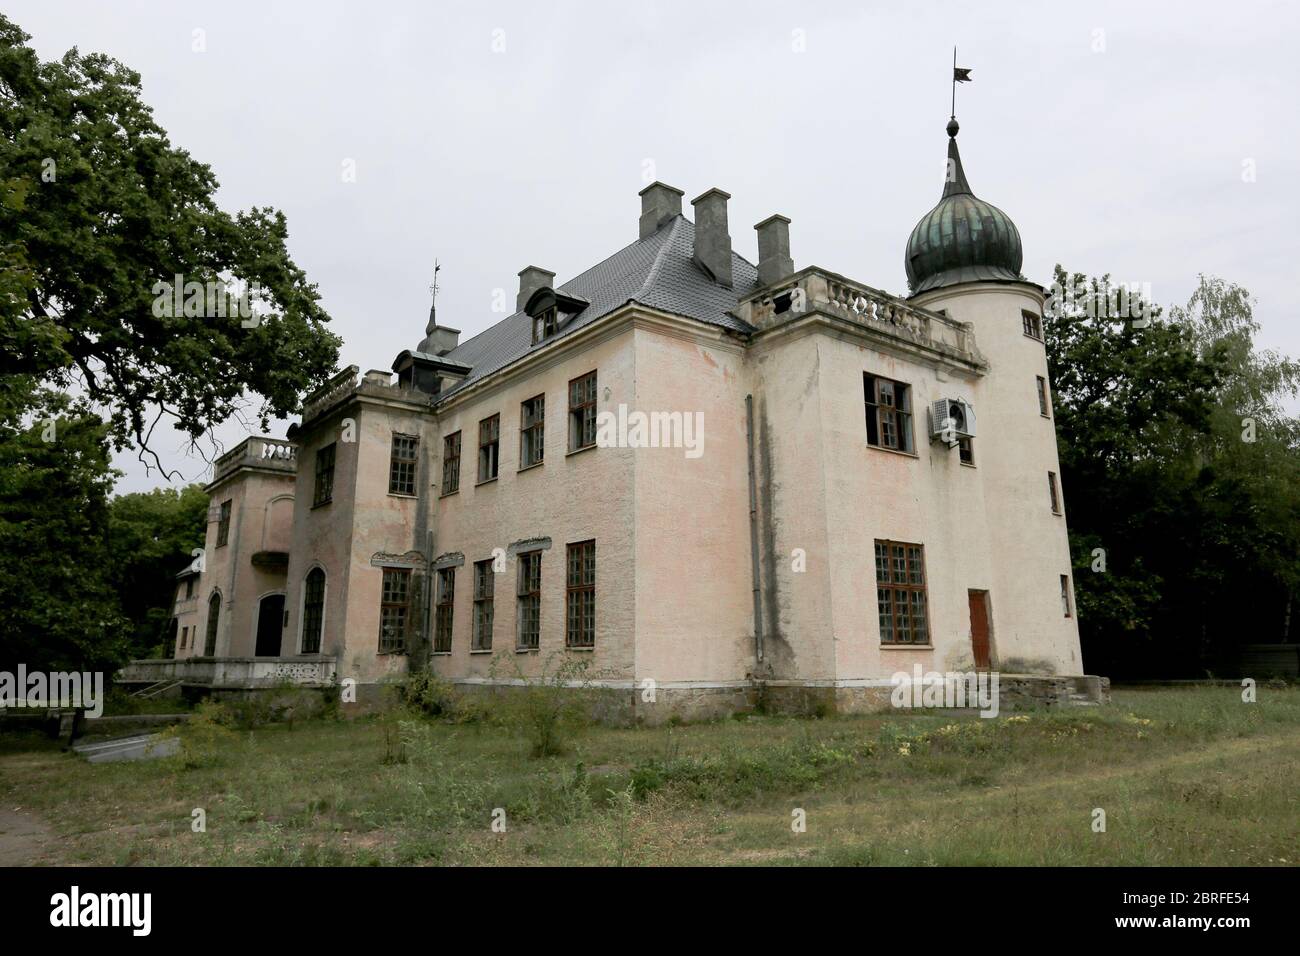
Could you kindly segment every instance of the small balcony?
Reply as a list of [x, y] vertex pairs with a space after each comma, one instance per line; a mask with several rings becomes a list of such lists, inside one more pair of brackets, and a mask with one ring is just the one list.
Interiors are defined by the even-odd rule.
[[297, 467], [297, 445], [289, 441], [259, 436], [246, 439], [229, 452], [217, 459], [214, 469], [213, 483], [242, 468], [247, 468], [293, 474]]

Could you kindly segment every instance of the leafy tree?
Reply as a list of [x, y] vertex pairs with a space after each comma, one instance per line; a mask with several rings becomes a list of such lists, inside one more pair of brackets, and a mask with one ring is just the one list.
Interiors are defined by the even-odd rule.
[[119, 496], [110, 501], [108, 545], [113, 587], [119, 596], [122, 612], [128, 622], [131, 657], [167, 657], [172, 653], [167, 631], [176, 587], [175, 575], [192, 561], [192, 549], [203, 546], [209, 499], [198, 484], [179, 489], [165, 488]]
[[[132, 444], [158, 462], [149, 444], [153, 428], [165, 413], [194, 441], [260, 397], [255, 410], [262, 427], [297, 410], [300, 395], [326, 381], [336, 366], [339, 338], [327, 330], [316, 289], [288, 256], [286, 217], [270, 207], [230, 215], [217, 207], [212, 169], [172, 146], [141, 98], [140, 75], [108, 56], [71, 50], [56, 62], [41, 62], [20, 28], [0, 13], [0, 377], [26, 372], [45, 384], [76, 391], [107, 410], [110, 440], [118, 451]], [[182, 310], [156, 308], [163, 287], [178, 275], [205, 288]], [[226, 285], [256, 289], [259, 315], [241, 316]]]
[[35, 424], [25, 428], [7, 417], [0, 418], [0, 608], [0, 669], [12, 671], [19, 662], [34, 670], [111, 669], [128, 657], [127, 631], [109, 577], [110, 560], [106, 542], [108, 519], [107, 499], [112, 483], [106, 426], [99, 417], [85, 412], [63, 396], [30, 389], [20, 399], [37, 414]]
[[[1246, 290], [1205, 277], [1189, 305], [1168, 313], [1140, 301], [1123, 317], [1106, 308], [1082, 308], [1078, 300], [1048, 315], [1046, 328], [1063, 482], [1067, 496], [1080, 625], [1088, 670], [1113, 676], [1192, 676], [1231, 667], [1239, 644], [1276, 639], [1300, 569], [1300, 448], [1296, 423], [1281, 407], [1300, 379], [1295, 362], [1253, 348], [1254, 323]], [[1057, 266], [1057, 288], [1087, 290], [1084, 301], [1105, 301], [1110, 281], [1069, 274]], [[1243, 441], [1243, 417], [1255, 417], [1254, 441]]]

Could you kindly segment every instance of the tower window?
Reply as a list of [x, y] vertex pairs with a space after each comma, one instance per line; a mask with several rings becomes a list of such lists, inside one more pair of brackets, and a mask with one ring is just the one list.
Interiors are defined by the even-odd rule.
[[313, 507], [325, 504], [332, 500], [332, 489], [333, 485], [336, 450], [336, 443], [332, 443], [317, 450], [315, 464]]
[[1054, 514], [1061, 514], [1059, 495], [1057, 483], [1057, 477], [1055, 473], [1049, 472], [1048, 477], [1049, 490], [1051, 509]]
[[232, 506], [232, 500], [227, 500], [220, 505], [216, 544], [217, 548], [227, 545], [229, 536]]
[[1037, 392], [1040, 414], [1044, 417], [1050, 417], [1049, 412], [1049, 405], [1047, 391], [1047, 383], [1045, 377], [1039, 376], [1036, 378], [1037, 388]]
[[1041, 321], [1041, 317], [1035, 313], [1027, 310], [1022, 310], [1022, 318], [1024, 334], [1037, 340], [1042, 341], [1043, 337]]
[[1072, 617], [1072, 611], [1068, 575], [1062, 574], [1060, 577], [1060, 595], [1063, 615], [1066, 619]]

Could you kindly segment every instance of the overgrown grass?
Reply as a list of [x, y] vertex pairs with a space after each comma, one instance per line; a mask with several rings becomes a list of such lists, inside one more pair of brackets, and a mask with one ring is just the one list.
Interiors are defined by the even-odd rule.
[[[0, 746], [0, 795], [41, 815], [67, 839], [50, 862], [117, 864], [774, 864], [889, 865], [897, 864], [1286, 865], [1298, 861], [1295, 794], [1300, 787], [1300, 690], [1260, 688], [1258, 704], [1244, 704], [1230, 687], [1119, 691], [1109, 707], [1011, 714], [994, 720], [921, 714], [809, 719], [758, 716], [707, 724], [649, 729], [585, 728], [562, 755], [532, 759], [530, 742], [487, 721], [460, 723], [403, 715], [346, 721], [317, 720], [209, 735], [200, 758], [91, 766], [34, 736]], [[206, 812], [206, 833], [190, 829], [195, 808]], [[796, 808], [806, 814], [806, 833], [790, 827]], [[1093, 832], [1096, 808], [1106, 811], [1106, 832]]]

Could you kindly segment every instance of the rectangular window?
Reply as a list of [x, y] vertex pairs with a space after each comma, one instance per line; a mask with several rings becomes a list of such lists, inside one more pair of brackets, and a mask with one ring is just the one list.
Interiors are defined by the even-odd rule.
[[1027, 310], [1022, 310], [1022, 318], [1024, 334], [1040, 341], [1043, 339], [1041, 321], [1041, 317], [1035, 313]]
[[186, 592], [185, 596], [188, 600], [193, 597], [194, 585], [194, 580], [192, 577], [186, 579]]
[[595, 540], [590, 540], [567, 545], [566, 615], [566, 646], [580, 648], [594, 648], [595, 590]]
[[185, 649], [187, 645], [188, 631], [188, 627], [183, 627], [181, 630], [181, 634], [180, 649]]
[[958, 442], [959, 458], [961, 463], [973, 465], [973, 442], [971, 438], [967, 437], [959, 437]]
[[444, 439], [444, 446], [442, 472], [442, 483], [441, 494], [448, 495], [458, 491], [460, 470], [461, 432], [458, 431]]
[[872, 446], [910, 452], [914, 450], [912, 427], [911, 387], [906, 384], [864, 374], [864, 387], [868, 444]]
[[520, 448], [520, 469], [543, 463], [544, 451], [544, 433], [545, 395], [540, 395], [521, 403]]
[[1064, 618], [1070, 618], [1072, 615], [1068, 575], [1063, 575], [1060, 575], [1060, 593]]
[[596, 409], [597, 373], [593, 371], [569, 382], [569, 450], [574, 451], [593, 446], [596, 441]]
[[404, 653], [409, 604], [410, 581], [411, 573], [409, 569], [397, 568], [385, 568], [383, 572], [382, 585], [379, 649], [380, 653]]
[[875, 540], [875, 555], [879, 624], [882, 644], [900, 644], [929, 645], [927, 600], [923, 545], [880, 540]]
[[490, 559], [474, 563], [473, 624], [471, 649], [479, 652], [492, 649], [492, 637], [494, 614], [494, 578], [493, 561]]
[[517, 615], [517, 648], [522, 649], [538, 649], [540, 642], [540, 621], [541, 565], [542, 551], [522, 553], [518, 557]]
[[437, 570], [437, 591], [435, 615], [435, 630], [433, 646], [433, 653], [450, 653], [452, 646], [454, 599], [455, 583], [455, 568], [447, 568]]
[[1050, 417], [1047, 390], [1047, 382], [1043, 376], [1036, 377], [1038, 401], [1040, 413], [1043, 417]]
[[533, 340], [534, 344], [555, 334], [558, 327], [558, 308], [553, 306], [546, 309], [533, 318]]
[[220, 505], [216, 547], [221, 547], [227, 545], [228, 541], [231, 517], [232, 500], [227, 500]]
[[315, 464], [313, 507], [325, 504], [332, 500], [336, 447], [336, 443], [332, 443], [317, 450]]
[[478, 483], [495, 479], [498, 475], [499, 453], [499, 415], [494, 415], [479, 422]]
[[416, 492], [416, 477], [419, 440], [416, 436], [393, 434], [391, 448], [389, 494], [414, 496]]
[[1049, 471], [1048, 476], [1049, 490], [1051, 509], [1054, 514], [1061, 514], [1056, 474]]

